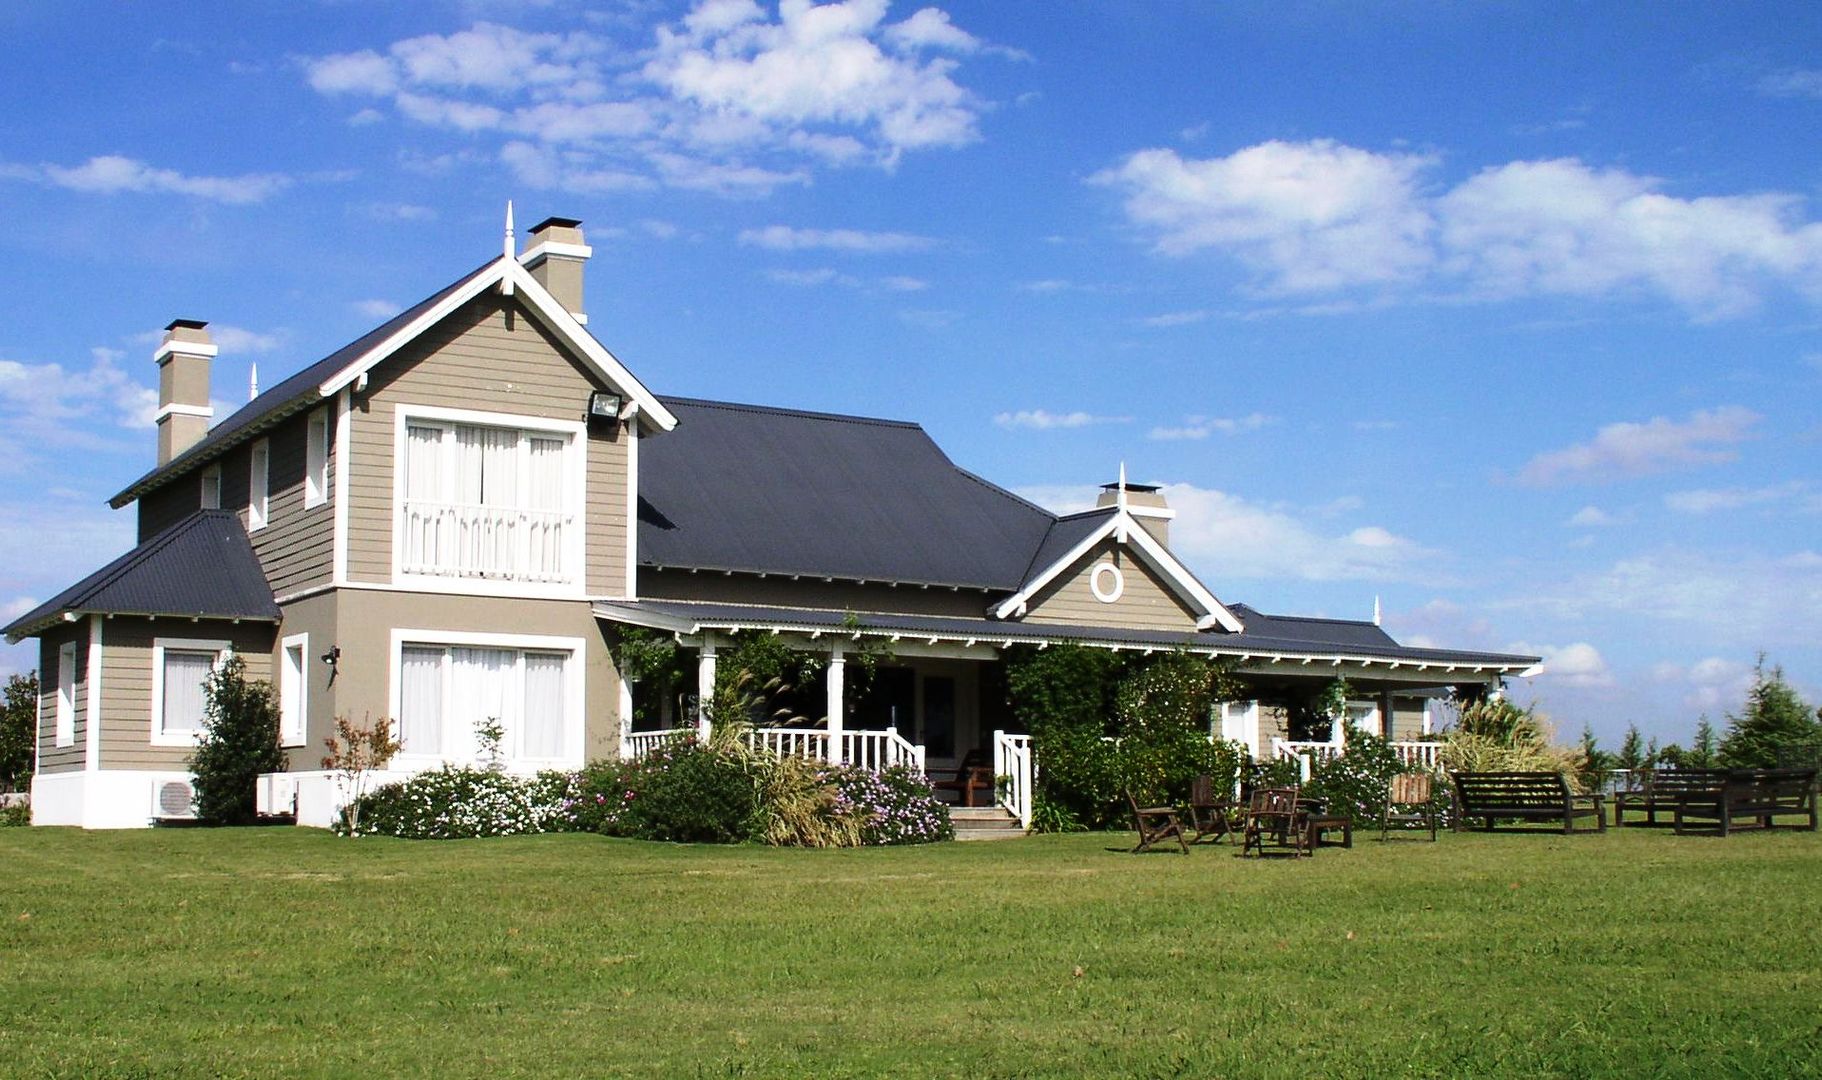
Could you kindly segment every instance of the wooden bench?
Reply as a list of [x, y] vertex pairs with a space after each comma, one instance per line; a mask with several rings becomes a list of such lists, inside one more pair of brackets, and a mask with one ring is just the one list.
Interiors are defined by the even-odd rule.
[[1606, 821], [1600, 795], [1579, 795], [1572, 793], [1564, 776], [1555, 772], [1451, 772], [1457, 803], [1456, 830], [1462, 830], [1469, 818], [1482, 818], [1486, 830], [1492, 830], [1497, 820], [1507, 820], [1561, 823], [1564, 834], [1573, 833], [1576, 818], [1593, 816], [1598, 831], [1605, 831]]
[[1613, 797], [1613, 824], [1618, 828], [1629, 824], [1623, 819], [1627, 810], [1644, 811], [1645, 821], [1635, 821], [1630, 824], [1651, 827], [1672, 824], [1668, 821], [1660, 822], [1655, 817], [1660, 810], [1668, 814], [1673, 812], [1679, 800], [1686, 795], [1711, 798], [1717, 796], [1727, 776], [1726, 770], [1710, 769], [1681, 769], [1677, 770], [1655, 770], [1646, 774], [1643, 786], [1637, 790], [1616, 792]]
[[1817, 769], [1762, 769], [1758, 770], [1730, 770], [1717, 792], [1684, 793], [1675, 804], [1674, 825], [1678, 835], [1690, 831], [1687, 826], [1690, 819], [1715, 821], [1721, 836], [1727, 836], [1735, 828], [1743, 825], [1768, 829], [1773, 828], [1777, 817], [1803, 815], [1807, 823], [1785, 826], [1813, 831], [1818, 829]]

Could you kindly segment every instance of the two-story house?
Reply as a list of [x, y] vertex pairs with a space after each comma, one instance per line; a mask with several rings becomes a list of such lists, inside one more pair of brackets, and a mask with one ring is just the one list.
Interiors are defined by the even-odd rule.
[[[1267, 753], [1287, 735], [1274, 700], [1342, 674], [1364, 695], [1354, 719], [1396, 737], [1427, 725], [1426, 694], [1497, 685], [1536, 658], [1402, 647], [1373, 623], [1272, 616], [1220, 600], [1170, 552], [1170, 510], [1156, 487], [1111, 483], [1096, 510], [1059, 517], [955, 466], [916, 424], [654, 395], [589, 332], [583, 305], [587, 247], [578, 221], [551, 217], [477, 268], [216, 422], [210, 407], [211, 339], [205, 322], [174, 320], [158, 348], [157, 465], [110, 500], [138, 511], [138, 546], [6, 627], [8, 640], [39, 639], [42, 685], [34, 822], [121, 828], [190, 812], [186, 764], [204, 720], [203, 679], [231, 650], [277, 689], [290, 771], [261, 785], [263, 802], [325, 824], [336, 798], [318, 764], [335, 716], [393, 718], [403, 745], [395, 773], [475, 758], [477, 722], [498, 719], [511, 768], [575, 767], [594, 757], [636, 754], [663, 734], [633, 730], [633, 688], [619, 677], [612, 646], [626, 625], [668, 632], [691, 651], [701, 687], [712, 686], [718, 645], [739, 630], [762, 629], [828, 655], [824, 713], [812, 730], [764, 736], [777, 748], [874, 766], [905, 761], [938, 772], [978, 749], [1029, 787], [1029, 751], [1007, 714], [1000, 652], [1014, 643], [1076, 642], [1113, 649], [1186, 649], [1234, 658], [1261, 700], [1224, 707], [1215, 732]], [[843, 662], [857, 635], [886, 639], [894, 656], [864, 709], [843, 706]], [[688, 704], [660, 712], [667, 727], [692, 726]], [[1028, 814], [1014, 783], [1007, 809]]]

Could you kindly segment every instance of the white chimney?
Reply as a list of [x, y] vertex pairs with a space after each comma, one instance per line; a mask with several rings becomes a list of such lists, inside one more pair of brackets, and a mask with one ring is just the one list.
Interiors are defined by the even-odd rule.
[[154, 357], [159, 369], [159, 406], [156, 416], [158, 436], [158, 465], [165, 464], [199, 442], [207, 433], [214, 412], [210, 404], [210, 376], [212, 359], [218, 352], [204, 321], [177, 319], [170, 323]]

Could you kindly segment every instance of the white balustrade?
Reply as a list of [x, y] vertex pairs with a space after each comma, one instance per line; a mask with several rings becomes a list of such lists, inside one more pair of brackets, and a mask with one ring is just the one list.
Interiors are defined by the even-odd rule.
[[1397, 741], [1389, 744], [1393, 751], [1406, 766], [1421, 768], [1431, 772], [1441, 772], [1440, 753], [1443, 744], [1439, 742], [1423, 741]]
[[1017, 817], [1021, 825], [1027, 829], [1031, 826], [1034, 771], [1030, 736], [995, 730], [994, 735], [994, 758], [993, 769], [998, 804]]
[[540, 582], [568, 582], [572, 575], [565, 558], [576, 516], [564, 511], [493, 507], [415, 499], [403, 503], [401, 527], [401, 572], [413, 574]]
[[694, 730], [688, 728], [630, 732], [625, 736], [626, 757], [631, 760], [642, 759], [671, 741], [685, 738], [694, 734]]
[[907, 766], [922, 772], [924, 763], [924, 747], [913, 744], [901, 737], [895, 727], [882, 731], [850, 729], [842, 733], [843, 758], [848, 764], [875, 772], [896, 766]]
[[749, 747], [766, 750], [783, 757], [801, 757], [816, 760], [827, 760], [829, 739], [827, 731], [802, 728], [754, 728], [747, 731], [743, 737]]

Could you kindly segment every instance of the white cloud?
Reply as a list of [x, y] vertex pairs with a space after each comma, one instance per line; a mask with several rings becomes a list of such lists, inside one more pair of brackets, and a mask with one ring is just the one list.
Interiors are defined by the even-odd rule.
[[1752, 308], [1773, 284], [1822, 298], [1822, 224], [1806, 219], [1801, 196], [1780, 192], [1687, 197], [1664, 194], [1662, 180], [1617, 169], [1600, 169], [1573, 158], [1513, 162], [1489, 167], [1448, 189], [1434, 192], [1427, 179], [1440, 162], [1435, 156], [1374, 152], [1324, 140], [1261, 143], [1222, 157], [1193, 160], [1171, 149], [1142, 149], [1092, 179], [1123, 192], [1125, 216], [1165, 254], [1181, 256], [1206, 249], [1222, 250], [1252, 270], [1259, 284], [1279, 292], [1318, 292], [1364, 287], [1416, 289], [1480, 299], [1538, 295], [1597, 297], [1636, 292], [1664, 296], [1701, 319], [1728, 317]]
[[1148, 438], [1161, 441], [1206, 439], [1212, 434], [1234, 435], [1258, 430], [1275, 422], [1277, 418], [1255, 412], [1241, 417], [1217, 417], [1189, 416], [1181, 426], [1166, 426], [1154, 427], [1148, 434]]
[[84, 422], [97, 420], [115, 428], [150, 428], [157, 405], [157, 391], [133, 380], [117, 363], [125, 356], [118, 350], [98, 347], [91, 350], [91, 362], [85, 370], [69, 369], [58, 363], [35, 364], [0, 359], [0, 415], [4, 415], [6, 427], [58, 442], [80, 441]]
[[781, 251], [822, 250], [864, 254], [895, 253], [926, 250], [936, 243], [929, 237], [893, 232], [872, 232], [848, 229], [803, 229], [774, 224], [764, 228], [742, 230], [738, 237], [740, 244]]
[[1190, 325], [1206, 320], [1209, 313], [1205, 310], [1191, 310], [1166, 313], [1139, 319], [1141, 324], [1149, 327], [1162, 328]]
[[909, 276], [899, 275], [882, 277], [879, 281], [880, 286], [890, 291], [897, 292], [911, 292], [922, 291], [928, 288], [929, 284], [926, 280]]
[[[1193, 564], [1208, 568], [1210, 581], [1245, 579], [1262, 581], [1303, 580], [1427, 581], [1441, 578], [1442, 553], [1379, 526], [1365, 526], [1335, 535], [1284, 509], [1256, 504], [1232, 494], [1187, 484], [1167, 484], [1160, 489], [1177, 514], [1170, 531], [1172, 551]], [[1063, 514], [1093, 507], [1099, 490], [1095, 487], [1071, 485], [1021, 488], [1019, 494]]]
[[1594, 505], [1583, 506], [1564, 523], [1569, 527], [1592, 528], [1606, 527], [1616, 524], [1618, 519]]
[[1788, 68], [1766, 74], [1757, 81], [1755, 88], [1762, 94], [1774, 97], [1801, 97], [1822, 99], [1822, 70]]
[[1658, 683], [1676, 685], [1684, 692], [1683, 705], [1711, 714], [1717, 730], [1721, 727], [1720, 714], [1730, 710], [1737, 710], [1743, 705], [1754, 678], [1754, 664], [1719, 656], [1705, 658], [1686, 665], [1667, 662], [1654, 665], [1651, 675]]
[[1536, 455], [1517, 473], [1519, 482], [1539, 486], [1568, 482], [1591, 481], [1642, 475], [1677, 467], [1705, 465], [1735, 460], [1738, 455], [1734, 447], [1752, 436], [1752, 429], [1763, 417], [1741, 406], [1725, 406], [1693, 413], [1686, 421], [1674, 421], [1660, 416], [1644, 423], [1620, 422], [1602, 426], [1591, 441]]
[[1507, 648], [1515, 654], [1541, 656], [1544, 669], [1543, 676], [1567, 685], [1584, 687], [1613, 685], [1615, 680], [1607, 662], [1595, 646], [1586, 642], [1576, 642], [1561, 646], [1532, 644], [1527, 642], [1517, 642]]
[[258, 332], [227, 324], [212, 324], [208, 330], [212, 339], [222, 354], [249, 353], [269, 353], [282, 346], [282, 335]]
[[237, 176], [192, 176], [171, 169], [154, 167], [136, 159], [115, 155], [94, 156], [79, 166], [68, 167], [52, 164], [34, 166], [12, 165], [0, 167], [0, 176], [34, 181], [88, 194], [152, 193], [184, 195], [227, 204], [243, 205], [261, 202], [294, 183], [290, 177], [277, 173], [248, 174]]
[[1663, 500], [1666, 507], [1677, 512], [1699, 515], [1789, 500], [1803, 493], [1804, 485], [1798, 481], [1785, 484], [1756, 488], [1704, 489], [1685, 490], [1667, 493]]
[[766, 278], [776, 283], [796, 286], [809, 287], [835, 283], [854, 284], [855, 279], [839, 274], [829, 267], [803, 270], [771, 269], [765, 272]]
[[905, 324], [923, 329], [944, 329], [960, 320], [962, 313], [945, 309], [903, 309], [898, 314], [898, 318]]
[[1082, 411], [1055, 413], [1042, 409], [1001, 412], [994, 417], [994, 422], [1002, 428], [1013, 429], [1045, 430], [1082, 428], [1093, 425], [1131, 422], [1131, 417], [1097, 415]]
[[356, 301], [352, 304], [357, 313], [364, 317], [377, 320], [388, 319], [402, 311], [403, 307], [394, 301], [376, 298]]

